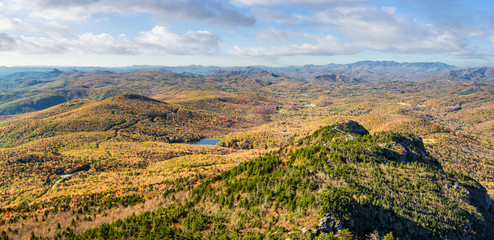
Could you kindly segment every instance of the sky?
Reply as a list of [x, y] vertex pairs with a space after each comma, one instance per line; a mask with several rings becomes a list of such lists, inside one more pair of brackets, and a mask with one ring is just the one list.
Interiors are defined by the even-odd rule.
[[442, 62], [462, 67], [487, 66], [494, 67], [494, 1], [486, 0], [270, 0], [0, 0], [0, 66], [102, 66], [111, 67], [137, 65], [155, 65], [168, 66], [191, 65], [239, 66], [256, 65], [281, 66], [313, 64], [348, 63], [364, 60], [408, 62]]

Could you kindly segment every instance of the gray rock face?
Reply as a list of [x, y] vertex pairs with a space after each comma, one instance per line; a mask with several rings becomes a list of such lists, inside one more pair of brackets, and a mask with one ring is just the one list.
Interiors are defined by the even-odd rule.
[[319, 222], [318, 226], [320, 230], [325, 232], [329, 232], [333, 231], [335, 222], [334, 221], [331, 217], [330, 215], [326, 215], [326, 216], [320, 219]]
[[349, 132], [355, 133], [360, 135], [364, 135], [369, 134], [368, 130], [367, 130], [361, 125], [357, 122], [355, 121], [349, 120], [343, 125], [345, 125]]
[[310, 233], [311, 235], [311, 237], [316, 236], [320, 233], [319, 229], [309, 228], [305, 229], [307, 228], [303, 228], [301, 231], [304, 236], [305, 234]]
[[348, 120], [347, 122], [343, 122], [336, 126], [335, 129], [337, 132], [348, 133], [352, 133], [356, 134], [363, 135], [369, 134], [368, 130], [367, 130], [361, 125], [357, 122], [352, 120]]
[[410, 137], [403, 137], [394, 140], [397, 142], [392, 142], [391, 144], [385, 143], [379, 145], [383, 148], [383, 155], [387, 158], [399, 162], [403, 163], [412, 162], [421, 162], [429, 165], [434, 166], [441, 168], [440, 162], [429, 156], [423, 142], [422, 138], [415, 136]]
[[325, 234], [333, 232], [334, 233], [341, 231], [345, 228], [353, 228], [355, 224], [355, 222], [353, 219], [346, 221], [332, 218], [331, 215], [327, 214], [327, 215], [320, 219], [319, 220], [318, 228], [307, 228], [309, 229], [303, 228], [301, 231], [303, 235], [310, 233], [311, 238], [313, 238], [321, 234], [325, 235]]

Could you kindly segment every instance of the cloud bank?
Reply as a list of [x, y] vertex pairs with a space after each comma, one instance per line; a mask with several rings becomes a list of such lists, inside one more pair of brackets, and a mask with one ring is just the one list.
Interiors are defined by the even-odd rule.
[[[173, 55], [259, 58], [268, 59], [299, 56], [321, 56], [356, 55], [371, 51], [402, 56], [413, 55], [469, 59], [489, 58], [494, 47], [493, 31], [485, 26], [475, 27], [475, 23], [481, 20], [487, 21], [493, 16], [472, 8], [465, 12], [478, 11], [478, 16], [469, 20], [463, 15], [453, 19], [462, 19], [467, 22], [463, 24], [440, 24], [440, 16], [451, 16], [460, 12], [458, 6], [444, 9], [436, 18], [427, 18], [431, 9], [427, 8], [422, 15], [403, 6], [420, 6], [408, 2], [391, 6], [378, 5], [376, 0], [275, 0], [271, 1], [251, 0], [65, 0], [2, 0], [0, 4], [0, 53], [12, 53], [20, 56], [78, 54], [143, 56], [166, 56]], [[116, 22], [107, 25], [118, 29], [104, 29], [105, 21], [117, 21], [122, 18], [134, 19], [145, 15], [146, 27], [120, 25]], [[101, 25], [94, 19], [104, 19]], [[84, 26], [85, 31], [79, 31], [78, 26]], [[460, 28], [456, 26], [470, 26]]]
[[97, 13], [116, 13], [126, 15], [131, 15], [135, 13], [151, 13], [157, 16], [165, 16], [169, 18], [181, 19], [199, 21], [214, 24], [233, 26], [247, 26], [255, 24], [255, 18], [244, 14], [236, 9], [229, 3], [224, 1], [208, 0], [182, 0], [178, 1], [174, 0], [38, 0], [34, 1], [30, 0], [5, 0], [3, 5], [0, 9], [4, 11], [13, 13], [20, 12], [24, 12], [33, 17], [50, 20], [84, 20]]

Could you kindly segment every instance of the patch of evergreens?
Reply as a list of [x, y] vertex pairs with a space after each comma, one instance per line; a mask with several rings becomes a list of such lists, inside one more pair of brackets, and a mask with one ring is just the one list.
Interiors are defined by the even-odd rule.
[[[401, 239], [486, 239], [492, 235], [493, 211], [485, 199], [485, 189], [472, 179], [456, 172], [446, 172], [423, 151], [420, 139], [412, 135], [387, 132], [360, 135], [334, 129], [346, 129], [340, 123], [322, 128], [293, 145], [246, 162], [209, 179], [190, 191], [190, 201], [125, 219], [104, 225], [76, 236], [69, 230], [63, 233], [69, 239], [97, 239], [103, 237], [153, 239], [167, 235], [182, 239], [203, 238], [243, 238], [247, 239], [266, 238], [304, 238], [300, 232], [311, 219], [316, 220], [326, 215], [343, 222], [355, 222], [345, 225], [350, 231], [330, 232], [326, 239], [351, 239], [352, 235], [362, 239], [374, 233], [388, 234]], [[165, 193], [164, 198], [173, 197], [173, 191]], [[416, 153], [418, 157], [405, 157]]]

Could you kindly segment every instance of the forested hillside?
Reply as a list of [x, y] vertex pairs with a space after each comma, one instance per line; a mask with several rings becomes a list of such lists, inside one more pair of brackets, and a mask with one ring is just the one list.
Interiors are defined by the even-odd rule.
[[[455, 67], [439, 64], [400, 64], [389, 62], [361, 62], [345, 66], [306, 66], [299, 68], [265, 68], [261, 66], [231, 69], [190, 67], [203, 74], [170, 72], [186, 68], [158, 68], [145, 71], [103, 70], [89, 72], [66, 70], [12, 74], [0, 81], [0, 161], [3, 167], [0, 171], [0, 234], [7, 239], [50, 238], [65, 239], [152, 238], [274, 238], [293, 239], [313, 237], [335, 239], [392, 239], [490, 239], [492, 219], [489, 194], [494, 195], [494, 89], [487, 68], [448, 71]], [[193, 145], [189, 143], [210, 137], [220, 142], [216, 146]]]
[[257, 238], [284, 239], [288, 237], [295, 239], [318, 236], [328, 239], [347, 239], [386, 236], [388, 240], [392, 238], [407, 239], [488, 239], [493, 234], [494, 210], [485, 189], [478, 182], [458, 172], [444, 171], [439, 162], [426, 152], [421, 138], [413, 135], [390, 132], [371, 134], [357, 122], [349, 121], [324, 127], [286, 147], [246, 162], [203, 181], [177, 197], [178, 188], [171, 189], [163, 194], [163, 198], [172, 200], [169, 206], [121, 220], [76, 235], [71, 227], [59, 232], [58, 236], [70, 239], [116, 239], [127, 238], [166, 239]]

